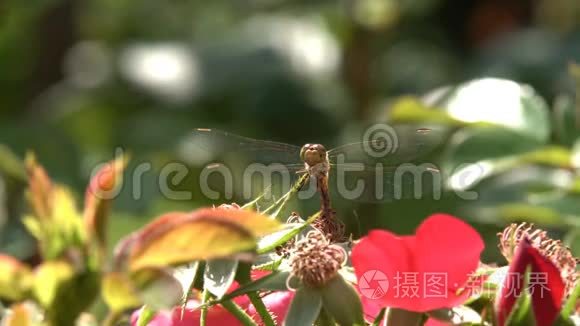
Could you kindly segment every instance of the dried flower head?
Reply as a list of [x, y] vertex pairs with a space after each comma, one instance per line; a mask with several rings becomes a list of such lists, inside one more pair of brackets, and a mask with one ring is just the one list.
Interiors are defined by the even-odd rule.
[[518, 224], [513, 223], [505, 228], [503, 232], [498, 233], [499, 239], [499, 247], [501, 252], [506, 259], [511, 262], [516, 248], [524, 237], [528, 238], [534, 247], [538, 249], [542, 255], [550, 259], [560, 271], [562, 278], [566, 283], [566, 294], [569, 295], [579, 280], [579, 274], [576, 270], [578, 259], [574, 257], [570, 249], [563, 244], [560, 240], [555, 240], [549, 237], [546, 231], [541, 229], [535, 228], [533, 224], [524, 223]]
[[290, 265], [292, 269], [292, 276], [296, 277], [304, 284], [311, 287], [320, 287], [335, 276], [346, 260], [346, 254], [343, 248], [329, 243], [322, 233], [315, 231], [310, 231], [304, 239], [297, 241], [292, 251], [290, 258]]

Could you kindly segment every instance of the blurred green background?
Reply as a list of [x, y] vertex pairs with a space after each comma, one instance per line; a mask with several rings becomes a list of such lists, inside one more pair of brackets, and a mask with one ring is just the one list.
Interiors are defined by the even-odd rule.
[[[487, 240], [486, 261], [498, 260], [495, 234], [510, 221], [533, 220], [579, 249], [580, 189], [576, 140], [580, 133], [580, 120], [575, 96], [577, 68], [571, 64], [580, 59], [580, 3], [576, 0], [366, 0], [320, 1], [254, 0], [227, 1], [45, 0], [27, 1], [7, 0], [0, 3], [0, 142], [0, 194], [0, 250], [24, 258], [34, 255], [34, 246], [18, 221], [23, 210], [22, 191], [24, 187], [18, 161], [31, 149], [53, 178], [74, 188], [80, 198], [94, 165], [114, 157], [117, 147], [130, 153], [132, 167], [148, 161], [153, 169], [143, 175], [140, 199], [131, 198], [132, 190], [126, 188], [117, 200], [111, 226], [112, 242], [164, 211], [218, 204], [198, 195], [189, 201], [171, 201], [162, 197], [157, 186], [158, 171], [166, 162], [190, 162], [188, 136], [195, 127], [215, 127], [249, 137], [299, 144], [317, 142], [334, 145], [359, 140], [366, 127], [378, 122], [437, 127], [432, 139], [437, 148], [428, 157], [442, 169], [446, 187], [441, 199], [407, 199], [378, 204], [358, 204], [338, 211], [352, 233], [359, 235], [376, 226], [408, 233], [431, 212], [450, 212], [477, 226]], [[189, 190], [197, 181], [195, 168], [185, 181], [175, 187]], [[460, 168], [466, 163], [477, 163], [479, 174], [465, 176]], [[458, 193], [477, 191], [478, 200], [464, 200]]]

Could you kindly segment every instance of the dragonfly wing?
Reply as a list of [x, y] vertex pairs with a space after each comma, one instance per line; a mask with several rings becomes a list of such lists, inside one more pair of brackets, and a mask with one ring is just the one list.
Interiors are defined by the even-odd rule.
[[427, 156], [433, 152], [433, 150], [445, 140], [445, 129], [424, 128], [408, 125], [394, 127], [392, 132], [385, 138], [370, 139], [360, 142], [348, 144], [330, 150], [328, 155], [331, 162], [335, 164], [351, 163], [359, 163], [368, 166], [373, 166], [380, 164], [386, 167], [392, 167], [405, 163], [409, 163]]
[[203, 170], [199, 175], [205, 175], [203, 182], [216, 191], [227, 198], [229, 188], [235, 199], [241, 202], [248, 202], [261, 195], [265, 195], [278, 198], [286, 192], [298, 177], [297, 171], [301, 170], [304, 166], [299, 157], [300, 147], [277, 142], [258, 140], [241, 136], [215, 129], [195, 129], [187, 141], [188, 156], [197, 158], [190, 162]]
[[293, 165], [300, 164], [300, 147], [279, 142], [259, 140], [241, 136], [215, 129], [204, 129], [200, 128], [194, 130], [189, 141], [192, 146], [204, 152], [207, 157], [207, 161], [221, 161], [229, 157], [235, 157], [235, 159], [244, 161], [247, 163], [270, 164], [276, 163], [284, 165]]
[[441, 172], [432, 164], [410, 165], [391, 167], [349, 166], [345, 165], [333, 167], [330, 174], [329, 183], [331, 194], [334, 200], [361, 202], [371, 203], [376, 202], [390, 202], [403, 199], [420, 199], [440, 196], [442, 185]]

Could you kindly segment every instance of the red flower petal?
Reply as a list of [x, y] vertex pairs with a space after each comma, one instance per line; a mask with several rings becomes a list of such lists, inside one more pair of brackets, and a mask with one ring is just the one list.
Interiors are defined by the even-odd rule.
[[525, 276], [529, 266], [529, 283], [527, 289], [531, 296], [532, 302], [532, 307], [536, 322], [540, 325], [552, 325], [556, 319], [561, 308], [565, 290], [565, 284], [558, 269], [548, 258], [543, 256], [531, 243], [526, 237], [520, 243], [508, 270], [508, 273], [501, 289], [501, 293], [496, 300], [496, 313], [499, 325], [503, 326], [510, 314], [517, 300], [522, 294], [524, 290]]
[[[397, 236], [387, 231], [377, 230], [372, 231], [353, 248], [352, 260], [359, 283], [359, 290], [365, 298], [376, 301], [378, 306], [396, 307], [412, 311], [423, 312], [441, 308], [449, 308], [462, 303], [469, 293], [457, 294], [459, 289], [465, 285], [471, 272], [475, 271], [479, 263], [479, 256], [484, 247], [483, 241], [477, 232], [464, 222], [448, 215], [438, 214], [429, 217], [419, 226], [415, 236]], [[390, 282], [387, 290], [380, 282], [382, 275]], [[385, 292], [372, 292], [373, 289], [380, 289]]]
[[431, 310], [441, 307], [451, 308], [460, 304], [468, 297], [469, 293], [463, 293], [463, 295], [457, 295], [458, 291], [467, 283], [469, 277], [478, 267], [480, 260], [480, 255], [484, 248], [484, 243], [477, 231], [463, 221], [449, 215], [437, 214], [431, 216], [420, 225], [416, 233], [417, 241], [417, 249], [416, 254], [418, 258], [416, 267], [418, 271], [427, 275], [444, 272], [447, 278], [447, 297], [431, 298], [429, 304]]

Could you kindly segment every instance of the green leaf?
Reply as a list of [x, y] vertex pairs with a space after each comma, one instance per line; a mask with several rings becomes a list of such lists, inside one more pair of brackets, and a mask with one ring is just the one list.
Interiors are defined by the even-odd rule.
[[302, 287], [297, 290], [288, 310], [284, 324], [286, 326], [296, 326], [313, 325], [317, 318], [322, 307], [322, 296], [319, 291], [305, 287]]
[[473, 79], [457, 86], [450, 86], [439, 88], [426, 96], [427, 104], [442, 108], [454, 119], [465, 123], [494, 125], [510, 129], [521, 135], [535, 140], [543, 144], [549, 139], [550, 129], [549, 108], [545, 101], [528, 85], [520, 84], [510, 80], [493, 78]]
[[76, 320], [80, 313], [86, 310], [94, 301], [98, 295], [99, 287], [100, 274], [84, 269], [76, 269], [76, 265], [68, 261], [62, 260], [45, 262], [36, 269], [35, 274], [33, 290], [37, 300], [46, 311], [46, 320], [53, 325], [70, 325]]
[[575, 311], [578, 303], [578, 299], [580, 298], [580, 283], [578, 283], [570, 295], [568, 299], [564, 305], [561, 311], [560, 316], [565, 319], [569, 319], [572, 314], [574, 314]]
[[104, 300], [112, 311], [119, 312], [139, 306], [142, 302], [139, 296], [135, 285], [126, 274], [118, 272], [112, 272], [104, 275], [102, 282], [102, 295]]
[[64, 261], [50, 261], [42, 264], [35, 270], [34, 287], [34, 293], [37, 300], [44, 307], [48, 307], [52, 305], [58, 297], [63, 288], [75, 278], [75, 271], [72, 265]]
[[230, 300], [236, 297], [241, 296], [247, 294], [251, 292], [260, 291], [287, 291], [287, 281], [290, 276], [290, 272], [286, 271], [275, 271], [261, 278], [254, 281], [241, 286], [234, 291], [224, 295], [221, 299], [213, 302], [215, 304]]
[[19, 301], [25, 298], [29, 293], [32, 287], [33, 275], [29, 267], [20, 262], [16, 259], [10, 256], [0, 254], [0, 298], [7, 299], [13, 301]]
[[418, 99], [409, 96], [405, 96], [400, 98], [391, 106], [389, 114], [390, 121], [397, 123], [430, 123], [439, 124], [447, 126], [464, 126], [467, 124], [460, 120], [455, 119], [441, 109], [429, 107], [423, 103]]
[[531, 297], [527, 291], [523, 291], [521, 295], [517, 300], [506, 322], [506, 326], [523, 326], [536, 325], [531, 305]]
[[81, 247], [85, 245], [85, 231], [71, 191], [65, 186], [53, 184], [43, 167], [37, 164], [33, 155], [29, 155], [26, 160], [26, 166], [29, 182], [29, 188], [27, 192], [27, 198], [33, 215], [25, 217], [25, 224], [33, 235], [39, 240], [39, 245], [43, 258], [48, 260], [57, 259], [62, 256], [64, 251], [73, 247]]
[[578, 113], [576, 107], [575, 99], [571, 96], [564, 94], [559, 94], [554, 101], [553, 111], [552, 116], [553, 114], [554, 132], [556, 137], [560, 143], [571, 147], [580, 136], [580, 128]]
[[525, 163], [541, 164], [549, 166], [565, 168], [566, 169], [570, 169], [574, 168], [572, 160], [572, 154], [570, 150], [566, 148], [558, 146], [544, 146], [544, 147], [522, 155], [521, 161]]
[[26, 171], [24, 167], [24, 164], [21, 159], [16, 156], [7, 146], [0, 144], [0, 175], [3, 175], [11, 179], [16, 180], [22, 183], [26, 183], [27, 179]]
[[259, 202], [269, 193], [270, 189], [268, 187], [264, 192], [254, 199], [252, 201], [248, 202], [241, 207], [241, 209], [252, 211], [258, 211], [259, 213], [259, 206], [260, 208]]
[[506, 321], [505, 326], [519, 326], [536, 325], [534, 314], [532, 309], [531, 296], [528, 290], [529, 278], [529, 274], [531, 269], [529, 265], [525, 273], [524, 281], [522, 285], [522, 289], [524, 289], [520, 294], [515, 303]]
[[273, 204], [261, 212], [264, 214], [268, 214], [274, 218], [277, 218], [280, 213], [285, 206], [292, 197], [298, 193], [298, 192], [309, 179], [309, 174], [305, 173], [294, 183], [291, 189]]
[[232, 284], [236, 275], [236, 271], [238, 266], [238, 260], [216, 259], [207, 261], [204, 274], [204, 287], [210, 291], [213, 295], [219, 299], [226, 293]]
[[563, 169], [543, 166], [525, 165], [491, 177], [472, 191], [477, 194], [477, 201], [471, 200], [460, 203], [461, 209], [469, 212], [470, 218], [486, 223], [502, 223], [525, 220], [532, 222], [558, 227], [567, 226], [580, 226], [580, 203], [578, 194], [570, 191], [574, 178], [572, 173]]
[[303, 223], [289, 223], [284, 225], [282, 230], [273, 233], [261, 238], [258, 242], [258, 248], [257, 250], [258, 254], [263, 254], [275, 250], [275, 248], [284, 244], [290, 240], [304, 230], [313, 222], [317, 219], [320, 214], [316, 213]]
[[572, 253], [575, 257], [579, 257], [580, 255], [580, 228], [575, 228], [568, 232], [564, 238], [564, 242], [570, 249]]
[[195, 262], [186, 267], [180, 267], [175, 269], [173, 275], [181, 284], [184, 294], [182, 298], [181, 305], [181, 318], [182, 320], [185, 312], [186, 306], [191, 296], [194, 295], [193, 291], [195, 288], [197, 282], [201, 283], [202, 281], [200, 276], [205, 269], [205, 263], [201, 262]]
[[[538, 149], [544, 144], [536, 140], [525, 135], [522, 135], [509, 129], [498, 127], [478, 127], [476, 128], [467, 128], [455, 133], [449, 142], [445, 155], [445, 166], [448, 171], [455, 171], [458, 167], [467, 163], [490, 162], [493, 164], [493, 160], [509, 158]], [[519, 161], [515, 160], [512, 164], [502, 169], [510, 168]]]
[[[55, 185], [52, 194], [52, 203], [53, 207], [51, 225], [56, 230], [57, 234], [47, 240], [57, 242], [60, 240], [62, 246], [53, 245], [51, 250], [47, 259], [59, 257], [64, 251], [72, 247], [81, 247], [85, 245], [86, 234], [82, 222], [81, 217], [77, 209], [73, 194], [68, 188], [60, 185]], [[45, 225], [45, 228], [50, 227]]]
[[183, 295], [183, 289], [180, 282], [173, 276], [170, 270], [168, 270], [157, 268], [148, 268], [146, 269], [142, 269], [135, 273], [131, 276], [138, 290], [140, 297], [144, 303], [154, 310], [171, 309], [181, 302]]
[[501, 220], [507, 222], [514, 222], [521, 221], [524, 217], [527, 222], [543, 225], [549, 225], [560, 226], [566, 223], [561, 214], [559, 214], [556, 210], [546, 207], [542, 207], [538, 205], [521, 203], [507, 203], [509, 204], [504, 204], [497, 207], [497, 213]]
[[324, 286], [321, 290], [323, 305], [324, 309], [335, 319], [338, 324], [343, 325], [365, 325], [364, 321], [362, 305], [357, 292], [352, 285], [348, 284], [339, 274], [337, 276], [324, 285]]

